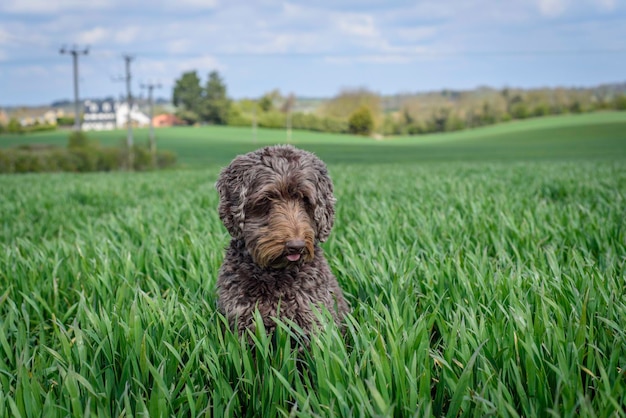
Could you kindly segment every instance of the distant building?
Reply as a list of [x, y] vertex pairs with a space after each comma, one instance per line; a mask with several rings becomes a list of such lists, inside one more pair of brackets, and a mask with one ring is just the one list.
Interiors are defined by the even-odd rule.
[[[109, 100], [100, 102], [88, 101], [84, 101], [84, 120], [82, 126], [82, 130], [110, 130], [118, 128], [123, 128], [127, 126], [128, 116], [128, 104], [116, 102]], [[150, 124], [150, 118], [140, 111], [136, 103], [131, 110], [131, 121], [134, 126], [142, 127]]]
[[[131, 109], [131, 123], [135, 126], [141, 127], [148, 126], [150, 122], [150, 118], [144, 113], [140, 111], [138, 105], [134, 104]], [[127, 127], [128, 115], [128, 103], [118, 103], [116, 109], [116, 117], [118, 129], [119, 128]]]
[[117, 127], [116, 110], [117, 104], [112, 101], [92, 102], [94, 101], [86, 100], [83, 107], [84, 113], [82, 127], [82, 129], [87, 131], [92, 130], [100, 131], [103, 130], [112, 130]]
[[173, 114], [161, 114], [154, 117], [153, 120], [153, 127], [169, 127], [179, 125], [184, 125], [184, 122]]
[[39, 124], [42, 125], [57, 125], [57, 117], [63, 116], [63, 112], [48, 108], [41, 107], [31, 108], [24, 108], [26, 107], [13, 110], [7, 117], [17, 119], [21, 126], [25, 127]]

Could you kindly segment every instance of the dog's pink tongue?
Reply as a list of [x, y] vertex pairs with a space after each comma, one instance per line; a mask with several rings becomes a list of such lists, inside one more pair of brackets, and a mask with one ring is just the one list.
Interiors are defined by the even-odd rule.
[[290, 261], [294, 262], [299, 260], [300, 258], [300, 254], [289, 254], [288, 256], [287, 254], [287, 259]]

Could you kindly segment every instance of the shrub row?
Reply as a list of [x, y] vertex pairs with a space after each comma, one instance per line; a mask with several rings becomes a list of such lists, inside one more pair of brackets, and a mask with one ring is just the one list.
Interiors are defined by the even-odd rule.
[[[122, 148], [104, 147], [93, 145], [82, 147], [70, 147], [66, 148], [46, 146], [34, 146], [30, 145], [0, 150], [0, 173], [54, 172], [79, 172], [112, 171], [122, 169], [127, 169], [128, 154], [126, 150]], [[151, 153], [145, 147], [135, 146], [133, 150], [133, 169], [139, 171], [153, 169]], [[156, 158], [156, 168], [160, 169], [173, 166], [176, 162], [176, 155], [169, 151], [158, 151]]]
[[[292, 114], [291, 124], [293, 129], [307, 130], [311, 131], [335, 133], [350, 133], [348, 121], [344, 120], [326, 117], [321, 117], [311, 113], [303, 113], [299, 112]], [[287, 114], [277, 111], [259, 113], [257, 120], [257, 125], [262, 128], [279, 129], [285, 129], [287, 124]], [[252, 126], [253, 122], [250, 116], [239, 113], [235, 113], [228, 119], [228, 125], [233, 126]]]

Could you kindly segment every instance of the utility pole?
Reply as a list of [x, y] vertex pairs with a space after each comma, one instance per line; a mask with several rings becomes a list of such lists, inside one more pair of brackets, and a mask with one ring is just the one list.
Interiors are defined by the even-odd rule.
[[153, 117], [154, 119], [153, 106], [153, 88], [161, 88], [161, 83], [154, 84], [150, 83], [145, 85], [142, 83], [141, 88], [148, 88], [149, 111], [150, 123], [149, 137], [150, 149], [152, 160], [152, 164], [153, 168], [156, 168], [156, 143], [154, 134]]
[[64, 45], [59, 51], [61, 55], [67, 54], [71, 54], [73, 59], [74, 99], [75, 118], [74, 129], [77, 132], [81, 130], [81, 106], [79, 100], [79, 85], [78, 80], [79, 76], [78, 71], [78, 55], [88, 55], [88, 47], [83, 50], [79, 50], [75, 45], [72, 49], [66, 49]]
[[123, 78], [126, 82], [127, 98], [128, 109], [127, 120], [127, 139], [128, 161], [128, 168], [131, 172], [133, 169], [134, 162], [133, 145], [133, 140], [132, 119], [131, 115], [132, 109], [131, 77], [130, 64], [134, 58], [130, 55], [124, 55], [123, 57], [125, 61], [126, 76]]

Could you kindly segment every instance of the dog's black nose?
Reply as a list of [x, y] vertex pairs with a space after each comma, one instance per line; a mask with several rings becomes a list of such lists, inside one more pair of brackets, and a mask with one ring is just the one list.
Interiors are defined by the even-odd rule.
[[287, 252], [291, 254], [300, 253], [304, 250], [305, 246], [306, 245], [304, 240], [291, 240], [287, 242], [286, 241], [286, 246]]

